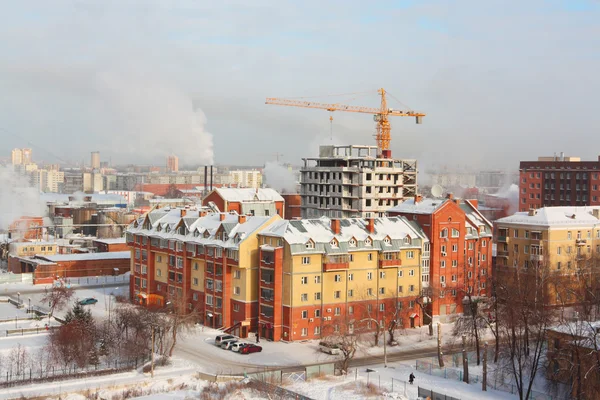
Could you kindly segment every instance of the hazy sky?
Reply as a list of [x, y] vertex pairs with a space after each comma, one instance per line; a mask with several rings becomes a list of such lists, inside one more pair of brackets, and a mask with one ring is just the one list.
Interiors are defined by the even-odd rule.
[[[264, 105], [265, 98], [314, 96], [316, 100], [378, 106], [377, 87], [384, 87], [404, 104], [428, 114], [420, 126], [409, 118], [392, 118], [392, 149], [395, 156], [419, 159], [422, 166], [518, 167], [518, 161], [561, 151], [593, 160], [600, 154], [598, 98], [600, 91], [600, 2], [596, 0], [458, 1], [251, 1], [49, 0], [45, 1], [4, 1], [0, 21], [0, 152], [5, 157], [12, 147], [34, 146], [34, 160], [89, 161], [89, 151], [100, 150], [103, 160], [163, 164], [170, 151], [180, 156], [180, 163], [206, 163], [213, 157], [216, 163], [261, 164], [279, 152], [283, 161], [299, 164], [301, 157], [316, 155], [316, 145], [330, 141], [329, 114], [325, 111]], [[374, 144], [372, 116], [365, 114], [334, 113], [333, 134], [337, 143]], [[371, 91], [367, 96], [318, 97], [322, 95]], [[392, 100], [390, 107], [403, 108]]]

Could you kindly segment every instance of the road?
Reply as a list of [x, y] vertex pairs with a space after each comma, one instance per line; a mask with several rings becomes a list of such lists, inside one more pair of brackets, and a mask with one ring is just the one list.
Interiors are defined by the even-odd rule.
[[[18, 292], [22, 295], [27, 294], [38, 294], [43, 293], [47, 290], [45, 286], [33, 286], [29, 287], [22, 287], [16, 288], [4, 287], [0, 286], [0, 295], [17, 295]], [[74, 285], [70, 286], [75, 290], [82, 289], [88, 289], [108, 287], [114, 287], [129, 286], [129, 282], [124, 281], [122, 282], [108, 282], [100, 284], [88, 285]]]

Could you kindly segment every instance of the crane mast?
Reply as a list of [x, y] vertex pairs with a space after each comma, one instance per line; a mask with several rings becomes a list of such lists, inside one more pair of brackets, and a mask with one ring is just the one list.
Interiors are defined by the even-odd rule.
[[265, 104], [308, 108], [323, 109], [332, 112], [336, 111], [366, 113], [373, 114], [376, 125], [376, 131], [375, 136], [378, 148], [378, 157], [391, 158], [390, 144], [391, 138], [391, 127], [388, 116], [392, 116], [415, 117], [416, 123], [421, 125], [422, 119], [426, 114], [420, 112], [395, 110], [388, 107], [385, 89], [382, 88], [377, 91], [381, 98], [380, 108], [347, 105], [335, 103], [332, 104], [279, 98], [267, 98]]

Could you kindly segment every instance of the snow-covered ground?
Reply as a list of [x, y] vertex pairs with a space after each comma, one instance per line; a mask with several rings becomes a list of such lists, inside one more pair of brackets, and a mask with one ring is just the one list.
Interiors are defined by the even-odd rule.
[[0, 320], [10, 319], [14, 319], [15, 317], [25, 319], [30, 317], [25, 308], [18, 308], [12, 304], [7, 302], [0, 302]]

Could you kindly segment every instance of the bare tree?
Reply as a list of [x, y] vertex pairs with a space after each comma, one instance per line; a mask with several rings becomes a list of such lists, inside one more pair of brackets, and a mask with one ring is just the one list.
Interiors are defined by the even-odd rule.
[[74, 292], [72, 288], [67, 287], [63, 284], [59, 285], [54, 285], [41, 297], [41, 302], [48, 303], [50, 310], [49, 314], [49, 318], [53, 316], [55, 310], [59, 310], [66, 306], [70, 301], [73, 296]]
[[185, 298], [177, 291], [168, 298], [170, 299], [166, 308], [166, 323], [161, 324], [171, 336], [171, 341], [168, 352], [169, 357], [171, 357], [177, 343], [178, 335], [182, 332], [191, 329], [198, 320], [198, 312], [196, 308], [190, 308], [191, 303], [187, 303]]
[[339, 362], [339, 367], [342, 373], [343, 374], [347, 374], [350, 362], [354, 357], [359, 347], [359, 336], [358, 332], [355, 332], [355, 320], [349, 319], [342, 321], [335, 321], [335, 324], [328, 324], [323, 326], [322, 339], [324, 342], [338, 347], [341, 353], [341, 359]]

